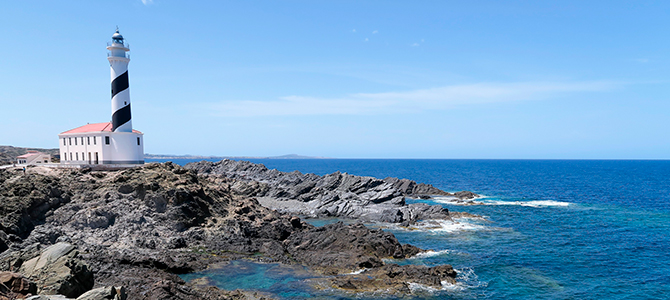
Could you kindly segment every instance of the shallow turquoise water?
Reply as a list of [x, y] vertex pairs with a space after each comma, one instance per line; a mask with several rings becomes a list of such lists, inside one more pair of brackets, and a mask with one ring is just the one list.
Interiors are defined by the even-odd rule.
[[[384, 229], [393, 232], [400, 241], [436, 251], [433, 255], [393, 262], [432, 265], [450, 263], [460, 272], [458, 285], [427, 293], [416, 292], [415, 298], [462, 299], [670, 299], [670, 179], [670, 161], [474, 160], [255, 160], [277, 170], [309, 172], [321, 175], [336, 171], [383, 178], [389, 176], [409, 179], [432, 184], [447, 191], [470, 190], [487, 196], [480, 200], [488, 205], [458, 206], [441, 203], [437, 200], [411, 200], [443, 205], [451, 210], [467, 212], [487, 216], [488, 221], [461, 219], [458, 224], [444, 224], [436, 228], [421, 228], [411, 231], [390, 227]], [[259, 271], [236, 275], [235, 288], [255, 288], [276, 293], [285, 298], [306, 298], [312, 296], [328, 299], [349, 298], [366, 298], [370, 296], [315, 292], [302, 283], [305, 279], [300, 273], [284, 272], [277, 278], [262, 272], [264, 267], [256, 267]], [[312, 222], [319, 225], [335, 220], [317, 220]], [[225, 276], [230, 270], [208, 275]]]

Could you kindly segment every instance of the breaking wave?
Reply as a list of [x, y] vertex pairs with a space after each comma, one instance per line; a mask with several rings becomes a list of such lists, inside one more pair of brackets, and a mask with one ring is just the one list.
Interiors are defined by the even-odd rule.
[[442, 250], [438, 251], [428, 250], [428, 251], [416, 254], [409, 259], [419, 259], [433, 257], [442, 255], [447, 254], [452, 252], [452, 250]]
[[486, 229], [488, 228], [486, 226], [473, 223], [469, 222], [469, 218], [459, 218], [453, 221], [449, 220], [425, 220], [417, 222], [416, 224], [405, 227], [397, 228], [403, 230], [415, 230], [428, 232], [435, 233], [453, 233], [467, 231], [474, 231]]
[[487, 283], [480, 281], [478, 277], [472, 268], [464, 268], [462, 269], [456, 269], [458, 274], [456, 278], [456, 283], [451, 283], [447, 281], [441, 281], [441, 287], [439, 288], [432, 287], [418, 283], [408, 282], [409, 287], [413, 294], [422, 293], [434, 294], [435, 292], [448, 291], [455, 292], [487, 286]]
[[511, 205], [531, 207], [539, 208], [542, 207], [566, 207], [574, 204], [573, 203], [551, 200], [547, 200], [525, 201], [514, 201], [492, 200], [488, 200], [483, 202], [484, 205]]

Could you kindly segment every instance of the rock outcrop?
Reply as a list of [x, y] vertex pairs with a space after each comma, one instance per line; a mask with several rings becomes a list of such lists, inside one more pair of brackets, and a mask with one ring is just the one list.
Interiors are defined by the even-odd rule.
[[119, 287], [109, 286], [107, 287], [102, 287], [90, 290], [77, 298], [76, 300], [127, 300], [127, 295], [124, 287]]
[[[327, 275], [348, 273], [361, 268], [376, 270], [387, 266], [382, 259], [407, 257], [422, 251], [416, 247], [400, 244], [392, 234], [360, 225], [335, 224], [317, 228], [296, 217], [263, 207], [256, 199], [243, 192], [266, 188], [268, 184], [222, 176], [199, 175], [194, 169], [187, 169], [168, 162], [119, 171], [95, 172], [88, 170], [49, 170], [34, 167], [25, 175], [20, 172], [0, 170], [0, 229], [7, 234], [6, 243], [8, 248], [0, 254], [0, 270], [20, 272], [38, 284], [39, 292], [63, 294], [74, 298], [94, 288], [106, 288], [96, 291], [111, 297], [111, 287], [124, 286], [128, 299], [240, 299], [256, 297], [244, 292], [229, 292], [187, 284], [175, 274], [205, 269], [210, 264], [232, 259], [251, 258], [262, 261], [304, 265]], [[443, 279], [439, 271], [415, 272], [411, 266], [394, 267], [404, 281], [425, 280], [432, 277], [434, 283]], [[357, 179], [347, 179], [349, 188], [374, 185], [370, 179], [366, 185]], [[385, 198], [370, 195], [366, 201]]]
[[435, 289], [439, 289], [446, 285], [455, 285], [457, 273], [451, 266], [447, 265], [432, 267], [413, 265], [408, 265], [400, 266], [396, 264], [388, 264], [377, 268], [365, 270], [358, 274], [352, 274], [324, 279], [328, 286], [338, 288], [360, 292], [374, 292], [383, 289], [393, 291], [397, 293], [411, 293], [410, 284], [420, 284]]
[[9, 272], [0, 272], [0, 300], [23, 298], [30, 295], [33, 295], [37, 293], [37, 285], [33, 282], [26, 278], [22, 275], [17, 273]]
[[391, 178], [379, 179], [372, 177], [357, 176], [338, 172], [322, 176], [301, 173], [297, 171], [288, 173], [266, 168], [264, 165], [243, 161], [223, 160], [218, 162], [203, 161], [187, 164], [185, 168], [195, 170], [200, 174], [206, 174], [234, 179], [241, 183], [232, 186], [234, 193], [251, 197], [258, 197], [262, 205], [283, 212], [312, 217], [336, 217], [356, 219], [366, 221], [410, 224], [422, 219], [450, 219], [448, 210], [440, 206], [432, 206], [424, 204], [406, 204], [405, 197], [421, 198], [425, 199], [435, 196], [451, 197], [455, 199], [472, 199], [479, 196], [471, 192], [448, 193], [429, 185], [405, 179]]
[[38, 292], [41, 294], [53, 295], [58, 294], [73, 298], [78, 296], [91, 289], [94, 285], [93, 273], [89, 270], [87, 265], [78, 257], [79, 253], [75, 249], [73, 245], [66, 243], [57, 243], [47, 248], [39, 255], [23, 263], [19, 269], [19, 273], [24, 274], [28, 277], [36, 282], [39, 287]]

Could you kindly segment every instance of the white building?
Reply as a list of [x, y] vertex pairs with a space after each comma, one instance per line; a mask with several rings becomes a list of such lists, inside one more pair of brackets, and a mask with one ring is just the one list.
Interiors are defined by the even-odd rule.
[[112, 132], [112, 122], [103, 123], [88, 124], [59, 134], [61, 159], [61, 164], [144, 164], [143, 134], [135, 129], [131, 133], [123, 132]]
[[28, 150], [28, 153], [23, 155], [17, 156], [16, 161], [17, 164], [22, 165], [27, 165], [44, 164], [49, 163], [51, 159], [51, 155], [43, 153], [38, 151], [32, 150]]
[[61, 164], [74, 164], [78, 165], [87, 164], [112, 164], [116, 165], [139, 164], [144, 164], [143, 133], [132, 129], [129, 89], [128, 66], [130, 59], [126, 54], [130, 50], [125, 42], [123, 37], [117, 30], [112, 37], [112, 42], [108, 44], [108, 59], [111, 69], [112, 115], [112, 122], [89, 124], [69, 130], [59, 134], [59, 141], [61, 157]]

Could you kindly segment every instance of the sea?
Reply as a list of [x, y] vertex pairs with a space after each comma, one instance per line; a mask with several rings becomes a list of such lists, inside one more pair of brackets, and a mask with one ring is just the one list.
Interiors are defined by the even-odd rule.
[[[428, 265], [450, 264], [458, 271], [457, 284], [433, 288], [411, 283], [412, 295], [351, 293], [326, 288], [316, 289], [309, 283], [318, 276], [301, 267], [257, 263], [245, 260], [236, 261], [198, 273], [181, 275], [186, 281], [204, 277], [222, 289], [245, 289], [266, 292], [283, 299], [646, 299], [670, 299], [670, 161], [664, 160], [454, 160], [402, 159], [249, 159], [270, 168], [288, 172], [295, 170], [322, 175], [338, 171], [362, 176], [406, 178], [451, 192], [469, 190], [481, 195], [478, 205], [459, 205], [442, 198], [428, 200], [408, 199], [407, 203], [420, 202], [441, 205], [453, 211], [469, 212], [485, 218], [458, 219], [454, 222], [420, 223], [412, 228], [403, 228], [388, 224], [367, 224], [393, 233], [401, 243], [408, 243], [432, 251], [407, 259], [386, 261], [390, 263]], [[306, 220], [317, 226], [343, 220], [331, 219]], [[193, 160], [172, 160], [182, 165]]]

